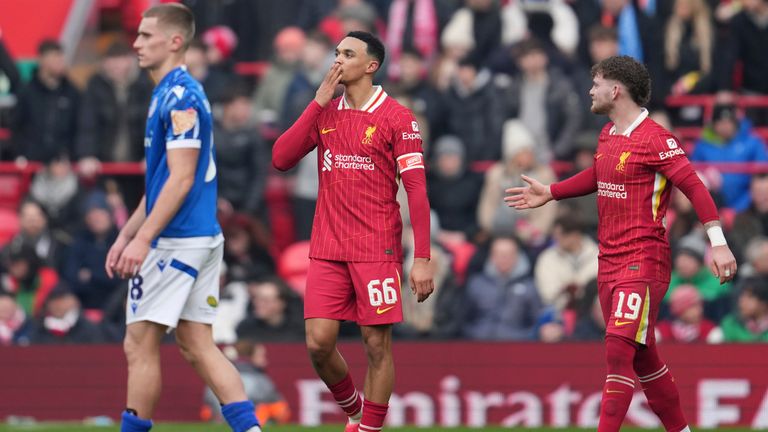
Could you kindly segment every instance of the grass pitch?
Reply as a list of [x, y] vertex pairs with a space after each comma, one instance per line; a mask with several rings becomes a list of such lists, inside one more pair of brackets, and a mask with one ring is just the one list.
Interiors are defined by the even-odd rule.
[[[0, 432], [12, 431], [25, 432], [119, 432], [119, 426], [88, 426], [80, 424], [41, 424], [12, 426], [0, 424]], [[392, 428], [386, 427], [385, 432], [503, 432], [525, 431], [558, 432], [593, 431], [595, 429], [563, 428], [504, 428], [498, 427], [468, 428], [448, 428], [434, 427], [426, 428], [408, 427]], [[230, 432], [229, 428], [224, 425], [203, 424], [199, 423], [191, 424], [172, 424], [166, 423], [156, 425], [151, 432]], [[318, 427], [286, 426], [275, 426], [267, 428], [264, 432], [343, 432], [343, 425], [329, 425]], [[649, 429], [624, 428], [625, 431], [642, 432], [658, 431]], [[747, 431], [751, 429], [719, 429], [734, 432]]]

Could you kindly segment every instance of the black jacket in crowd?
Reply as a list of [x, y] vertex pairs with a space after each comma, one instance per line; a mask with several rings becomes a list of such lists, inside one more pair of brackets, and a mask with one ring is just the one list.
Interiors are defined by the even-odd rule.
[[64, 78], [56, 89], [50, 89], [43, 84], [35, 73], [31, 81], [24, 86], [19, 94], [12, 126], [16, 156], [23, 156], [32, 161], [42, 161], [46, 162], [62, 154], [73, 155], [77, 130], [77, 121], [80, 102], [80, 93], [68, 79]]
[[218, 173], [218, 184], [219, 196], [227, 200], [237, 209], [253, 214], [261, 209], [263, 202], [263, 196], [266, 185], [266, 174], [268, 170], [270, 157], [264, 145], [255, 128], [250, 128], [233, 131], [226, 130], [218, 124], [214, 124], [214, 135]]
[[118, 131], [119, 117], [123, 115], [127, 116], [130, 150], [129, 161], [140, 161], [144, 156], [144, 146], [145, 124], [151, 97], [154, 85], [146, 74], [142, 73], [129, 87], [127, 101], [123, 104], [118, 104], [113, 84], [102, 74], [96, 74], [89, 80], [83, 99], [83, 105], [79, 119], [79, 132], [76, 152], [77, 158], [94, 157], [105, 162], [116, 162], [113, 158], [113, 144]]

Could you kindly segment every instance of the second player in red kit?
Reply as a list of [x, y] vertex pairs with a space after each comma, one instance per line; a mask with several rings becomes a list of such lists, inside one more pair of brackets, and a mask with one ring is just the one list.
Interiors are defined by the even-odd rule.
[[[396, 197], [401, 179], [407, 193], [415, 246], [415, 258], [409, 281], [411, 289], [421, 302], [434, 290], [430, 264], [429, 213], [421, 136], [418, 124], [411, 112], [386, 94], [381, 87], [372, 85], [372, 78], [384, 59], [384, 46], [375, 36], [362, 32], [351, 32], [336, 48], [336, 60], [317, 91], [315, 99], [291, 128], [278, 139], [273, 150], [273, 165], [282, 170], [289, 169], [314, 148], [318, 150], [319, 191], [310, 244], [310, 265], [304, 301], [308, 349], [315, 369], [349, 419], [346, 431], [377, 432], [382, 428], [394, 382], [394, 368], [391, 353], [391, 324], [402, 321], [401, 291], [402, 259], [402, 224]], [[369, 363], [365, 383], [365, 403], [353, 384], [345, 362], [335, 346], [341, 320], [352, 320], [360, 325]], [[333, 94], [338, 83], [344, 86], [344, 94], [334, 99]]]
[[643, 107], [650, 98], [650, 77], [644, 66], [626, 55], [603, 60], [592, 68], [592, 113], [608, 115], [611, 120], [600, 134], [593, 166], [562, 182], [546, 185], [524, 176], [530, 186], [507, 189], [506, 202], [518, 209], [536, 208], [552, 200], [597, 193], [599, 257], [598, 292], [606, 327], [606, 357], [607, 371], [602, 396], [598, 432], [619, 432], [634, 393], [636, 376], [652, 410], [660, 419], [668, 432], [690, 432], [682, 411], [678, 391], [670, 370], [659, 356], [654, 339], [654, 329], [659, 307], [669, 285], [671, 260], [665, 225], [665, 216], [672, 186], [677, 186], [690, 200], [710, 239], [713, 273], [723, 283], [735, 277], [736, 262], [726, 243], [714, 202], [689, 162], [675, 137], [648, 117], [648, 111]]

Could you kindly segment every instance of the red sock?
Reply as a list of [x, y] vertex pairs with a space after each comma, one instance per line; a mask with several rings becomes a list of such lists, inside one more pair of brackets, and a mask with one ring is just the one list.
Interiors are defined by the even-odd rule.
[[363, 415], [359, 427], [359, 432], [378, 432], [382, 429], [388, 409], [388, 404], [380, 404], [364, 400]]
[[607, 377], [604, 386], [600, 410], [600, 417], [597, 432], [619, 432], [633, 396], [635, 387], [634, 380], [634, 373], [632, 367], [633, 361], [636, 351], [635, 343], [623, 338], [608, 334], [606, 338]]
[[679, 394], [673, 377], [666, 366], [659, 357], [655, 344], [638, 351], [634, 361], [634, 367], [650, 407], [659, 418], [667, 431], [678, 432], [683, 430], [688, 426], [682, 411]]
[[337, 403], [344, 411], [348, 417], [352, 417], [360, 413], [362, 406], [362, 398], [356, 389], [349, 373], [339, 382], [328, 387]]

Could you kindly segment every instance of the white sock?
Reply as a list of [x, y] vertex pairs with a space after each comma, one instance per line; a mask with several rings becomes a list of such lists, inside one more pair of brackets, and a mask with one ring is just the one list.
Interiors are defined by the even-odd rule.
[[348, 417], [348, 422], [354, 424], [360, 423], [360, 421], [362, 417], [362, 408], [359, 412], [352, 416]]
[[260, 426], [255, 426], [245, 431], [248, 432], [262, 432], [262, 428], [261, 430]]
[[682, 432], [691, 432], [690, 428], [687, 425], [683, 430], [679, 431]]

